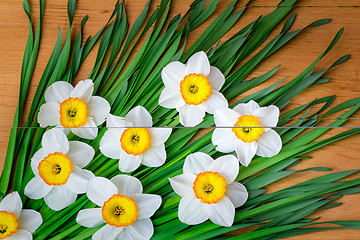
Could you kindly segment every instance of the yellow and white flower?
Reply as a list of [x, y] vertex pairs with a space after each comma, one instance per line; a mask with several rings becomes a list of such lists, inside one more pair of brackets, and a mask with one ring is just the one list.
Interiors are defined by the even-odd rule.
[[95, 176], [91, 171], [83, 169], [93, 159], [95, 152], [92, 147], [85, 143], [77, 141], [69, 141], [64, 133], [59, 129], [52, 129], [45, 132], [42, 139], [42, 148], [35, 153], [31, 160], [31, 167], [35, 177], [26, 185], [24, 193], [31, 199], [39, 199], [43, 198], [48, 206], [52, 209], [57, 211], [66, 207], [75, 202], [78, 194], [85, 193], [88, 181]]
[[172, 187], [176, 193], [182, 197], [179, 205], [178, 214], [180, 221], [190, 225], [199, 224], [209, 219], [216, 224], [227, 227], [233, 224], [235, 212], [235, 208], [242, 206], [246, 201], [248, 197], [248, 193], [244, 185], [238, 182], [234, 181], [238, 174], [239, 169], [239, 165], [236, 157], [232, 155], [222, 156], [215, 160], [205, 153], [197, 152], [186, 157], [183, 168], [183, 174], [174, 177], [169, 179]]
[[86, 193], [89, 199], [102, 208], [93, 208], [81, 210], [78, 214], [76, 220], [80, 225], [91, 228], [98, 226], [106, 222], [106, 224], [91, 237], [94, 240], [136, 239], [150, 239], [154, 231], [153, 225], [150, 218], [160, 206], [162, 201], [160, 196], [151, 194], [142, 194], [143, 189], [141, 183], [137, 178], [127, 175], [118, 175], [109, 180], [102, 177], [97, 177], [89, 181]]
[[218, 109], [215, 111], [214, 118], [216, 127], [225, 127], [215, 129], [212, 136], [212, 143], [216, 146], [216, 150], [221, 152], [228, 153], [235, 151], [240, 162], [243, 166], [248, 166], [255, 154], [264, 157], [270, 157], [278, 154], [282, 147], [282, 142], [280, 136], [273, 130], [268, 127], [276, 127], [279, 117], [279, 109], [273, 105], [266, 107], [261, 107], [255, 102], [251, 100], [251, 102], [238, 104], [234, 109]]
[[179, 118], [180, 122], [183, 126], [192, 127], [197, 125], [202, 122], [206, 112], [213, 114], [216, 108], [228, 108], [228, 103], [225, 97], [219, 92], [225, 81], [224, 76], [219, 69], [210, 65], [207, 55], [201, 51], [190, 57], [186, 65], [177, 61], [169, 63], [162, 71], [161, 76], [164, 83], [165, 87], [160, 96], [158, 104], [166, 108], [176, 108], [179, 113]]
[[32, 234], [42, 223], [42, 218], [40, 214], [34, 210], [28, 209], [22, 209], [22, 202], [18, 192], [14, 192], [9, 194], [1, 201], [0, 206], [0, 239], [17, 240], [33, 240]]
[[152, 128], [152, 118], [149, 112], [142, 106], [137, 106], [128, 112], [128, 114], [124, 118], [112, 115], [109, 116], [107, 120], [107, 125], [108, 129], [105, 133], [100, 142], [100, 151], [107, 157], [115, 159], [119, 159], [119, 169], [124, 172], [129, 172], [133, 171], [139, 167], [140, 163], [150, 167], [158, 167], [165, 163], [166, 155], [164, 142], [167, 140], [171, 133], [172, 129], [170, 128]]
[[87, 139], [93, 139], [97, 136], [98, 132], [97, 126], [103, 123], [106, 119], [110, 111], [110, 105], [104, 98], [97, 96], [92, 96], [94, 85], [92, 80], [88, 79], [79, 82], [74, 88], [71, 84], [61, 81], [53, 83], [45, 92], [45, 99], [46, 103], [41, 106], [38, 116], [38, 121], [41, 127], [53, 126], [65, 128], [65, 132], [71, 131], [78, 136]]

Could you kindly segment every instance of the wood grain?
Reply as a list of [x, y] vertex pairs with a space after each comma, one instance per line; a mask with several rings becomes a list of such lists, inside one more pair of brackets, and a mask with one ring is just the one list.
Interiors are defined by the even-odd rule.
[[[297, 30], [316, 20], [323, 18], [332, 18], [331, 24], [307, 30], [274, 55], [265, 61], [250, 75], [248, 79], [261, 75], [281, 63], [281, 67], [271, 80], [254, 89], [254, 91], [264, 88], [286, 77], [291, 80], [316, 59], [326, 48], [332, 38], [340, 28], [344, 27], [345, 31], [341, 39], [334, 49], [316, 66], [316, 70], [321, 70], [329, 66], [337, 59], [345, 54], [352, 54], [351, 59], [344, 64], [333, 69], [325, 75], [333, 80], [325, 85], [319, 85], [311, 87], [293, 99], [284, 112], [292, 108], [310, 101], [317, 97], [332, 95], [337, 95], [335, 104], [360, 96], [360, 17], [360, 7], [350, 7], [360, 5], [358, 0], [311, 0], [299, 1], [290, 13], [297, 13], [297, 18], [292, 30]], [[1, 169], [5, 156], [8, 139], [17, 103], [22, 57], [26, 42], [28, 31], [28, 24], [26, 16], [22, 9], [22, 0], [1, 0], [0, 5], [0, 135], [0, 161]], [[307, 160], [298, 165], [296, 169], [319, 166], [326, 166], [338, 171], [354, 169], [360, 169], [359, 153], [360, 136], [358, 135], [338, 142], [311, 153], [313, 159]], [[65, 35], [67, 24], [66, 0], [46, 1], [46, 9], [40, 50], [36, 68], [29, 95], [30, 102], [42, 73], [49, 58], [56, 39], [58, 25]], [[100, 29], [107, 20], [115, 4], [115, 0], [79, 0], [72, 31], [74, 35], [79, 31], [80, 22], [83, 16], [89, 15], [89, 19], [85, 27], [84, 36], [93, 35]], [[342, 197], [343, 205], [334, 209], [325, 210], [311, 216], [313, 217], [321, 216], [321, 221], [334, 220], [360, 219], [360, 194]], [[242, 27], [254, 20], [260, 15], [264, 15], [272, 11], [279, 1], [257, 0], [246, 11], [244, 15], [236, 25], [224, 38], [228, 38]], [[290, 238], [291, 239], [360, 239], [360, 230], [337, 230], [313, 233]], [[321, 175], [317, 172], [309, 172], [296, 174], [274, 184], [266, 190], [270, 192]], [[228, 0], [221, 0], [214, 16], [192, 33], [189, 42], [188, 47], [192, 44], [210, 23], [232, 1]], [[131, 25], [145, 5], [146, 0], [131, 0], [126, 3], [129, 20]], [[95, 59], [96, 51], [92, 51], [76, 78], [78, 80], [87, 78]], [[172, 7], [171, 16], [185, 12], [192, 0], [175, 0]], [[30, 0], [34, 19], [38, 18], [38, 1]], [[278, 26], [269, 38], [266, 43], [280, 32], [282, 26]], [[352, 120], [347, 126], [360, 127], [360, 120]], [[343, 130], [337, 129], [329, 132], [326, 136], [330, 136]], [[152, 10], [160, 2], [153, 1]], [[354, 117], [360, 118], [358, 112]], [[238, 9], [245, 1], [240, 2]]]

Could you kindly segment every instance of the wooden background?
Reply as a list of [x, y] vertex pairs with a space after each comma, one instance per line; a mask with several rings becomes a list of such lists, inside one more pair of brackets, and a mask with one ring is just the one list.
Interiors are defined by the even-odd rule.
[[[291, 80], [316, 59], [326, 48], [336, 33], [341, 27], [345, 28], [343, 36], [334, 49], [316, 66], [316, 70], [322, 70], [330, 65], [337, 59], [345, 54], [351, 53], [352, 57], [348, 62], [329, 71], [326, 75], [334, 80], [324, 85], [319, 85], [311, 87], [296, 97], [284, 111], [308, 102], [317, 97], [332, 95], [338, 95], [335, 104], [360, 96], [360, 4], [359, 0], [310, 0], [297, 2], [297, 6], [290, 12], [298, 14], [292, 30], [297, 30], [316, 20], [324, 18], [332, 18], [331, 24], [307, 30], [274, 55], [259, 66], [249, 78], [258, 76], [281, 64], [281, 68], [270, 81], [255, 89], [259, 90], [286, 77]], [[8, 139], [17, 103], [22, 57], [28, 34], [28, 22], [25, 14], [22, 9], [22, 0], [0, 0], [0, 7], [0, 171], [4, 161]], [[298, 165], [296, 169], [318, 166], [324, 166], [332, 168], [336, 171], [355, 169], [360, 169], [360, 136], [358, 135], [335, 143], [311, 153], [313, 159], [307, 160]], [[58, 25], [65, 35], [67, 28], [66, 0], [47, 0], [46, 6], [41, 45], [37, 65], [31, 86], [29, 100], [30, 102], [38, 82], [49, 58], [57, 36]], [[115, 0], [79, 0], [72, 31], [74, 36], [79, 30], [80, 22], [83, 16], [90, 15], [85, 27], [84, 36], [93, 35], [105, 24], [114, 7]], [[321, 221], [355, 219], [360, 221], [360, 194], [342, 197], [343, 205], [337, 208], [323, 211], [312, 215], [312, 217], [321, 216]], [[247, 24], [254, 20], [259, 16], [271, 12], [279, 1], [265, 0], [257, 0], [247, 10], [236, 26], [223, 38], [226, 39]], [[313, 233], [291, 238], [292, 239], [360, 239], [360, 230], [337, 230]], [[308, 172], [304, 174], [296, 174], [272, 185], [267, 191], [273, 191], [312, 178], [321, 174], [317, 172]], [[128, 17], [131, 25], [144, 7], [146, 0], [128, 0], [126, 4]], [[231, 1], [227, 0], [220, 0], [219, 6], [212, 18], [193, 32], [189, 40], [189, 45], [195, 41], [205, 28]], [[96, 51], [92, 51], [75, 80], [86, 79], [94, 63]], [[172, 8], [171, 16], [185, 12], [192, 0], [174, 0]], [[34, 22], [36, 26], [38, 14], [38, 0], [29, 0], [33, 12]], [[345, 126], [354, 127], [360, 127], [360, 120], [352, 120]], [[280, 32], [281, 26], [278, 26], [269, 39], [271, 39]], [[327, 137], [344, 130], [336, 129], [328, 133]], [[152, 3], [152, 10], [158, 4], [157, 0]], [[238, 8], [246, 2], [239, 1]], [[354, 117], [360, 118], [358, 112]]]

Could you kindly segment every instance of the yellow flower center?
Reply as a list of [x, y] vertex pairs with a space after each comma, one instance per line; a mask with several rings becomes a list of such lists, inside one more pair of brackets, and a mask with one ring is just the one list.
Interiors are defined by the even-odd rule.
[[232, 129], [236, 136], [244, 142], [252, 142], [257, 140], [262, 135], [263, 131], [263, 129], [258, 118], [252, 115], [244, 115], [240, 117], [239, 117], [237, 122], [235, 123], [234, 127], [238, 127]]
[[69, 177], [72, 172], [72, 163], [70, 159], [64, 154], [56, 152], [57, 153], [54, 153], [50, 154], [41, 161], [38, 167], [40, 177], [49, 185], [58, 186], [62, 185], [66, 183]]
[[190, 74], [186, 76], [185, 76], [183, 80], [181, 81], [180, 86], [180, 91], [183, 98], [186, 104], [189, 104], [198, 105], [207, 100], [208, 98], [211, 94], [212, 90], [207, 78], [204, 76], [200, 74]]
[[87, 118], [88, 112], [86, 103], [82, 100], [78, 98], [73, 98], [71, 97], [61, 103], [60, 106], [60, 122], [61, 126], [70, 128], [73, 127], [79, 127], [85, 124], [87, 120]]
[[193, 188], [196, 198], [200, 199], [202, 201], [201, 202], [209, 204], [216, 203], [223, 198], [226, 192], [226, 188], [227, 184], [224, 178], [217, 172], [216, 172], [206, 171], [208, 172], [203, 172], [198, 174], [193, 184]]
[[18, 224], [16, 216], [12, 213], [11, 212], [1, 211], [0, 214], [0, 239], [2, 239], [6, 238], [10, 236], [17, 231], [18, 225]]
[[123, 227], [132, 225], [136, 221], [137, 217], [137, 206], [134, 200], [124, 195], [114, 194], [110, 199], [105, 202], [102, 208], [102, 214], [103, 220], [112, 226], [119, 227]]
[[122, 149], [127, 153], [129, 154], [138, 155], [143, 153], [148, 149], [149, 149], [151, 142], [150, 140], [150, 136], [149, 132], [147, 128], [127, 128], [123, 133], [120, 139]]

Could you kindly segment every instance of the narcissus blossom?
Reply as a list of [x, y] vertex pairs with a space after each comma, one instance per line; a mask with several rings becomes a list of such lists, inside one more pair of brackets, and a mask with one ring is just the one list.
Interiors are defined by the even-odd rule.
[[235, 151], [240, 162], [243, 166], [248, 166], [255, 154], [264, 157], [270, 157], [278, 154], [282, 147], [282, 142], [280, 137], [277, 132], [269, 128], [276, 126], [279, 118], [279, 109], [273, 105], [266, 107], [260, 107], [255, 101], [249, 101], [251, 102], [238, 104], [234, 109], [218, 109], [215, 111], [214, 118], [216, 126], [226, 128], [216, 128], [213, 133], [212, 138], [212, 143], [216, 146], [216, 150], [221, 152], [228, 153]]
[[31, 167], [35, 177], [25, 186], [25, 195], [32, 199], [39, 199], [44, 198], [46, 204], [52, 209], [57, 211], [66, 207], [75, 202], [78, 194], [85, 193], [88, 180], [96, 176], [90, 171], [83, 169], [93, 159], [95, 152], [92, 147], [85, 143], [77, 141], [69, 141], [63, 131], [56, 129], [52, 129], [45, 132], [42, 139], [42, 148], [35, 153], [31, 160]]
[[248, 193], [244, 185], [238, 182], [234, 181], [238, 174], [239, 166], [237, 159], [232, 155], [222, 156], [215, 160], [205, 153], [198, 152], [189, 155], [185, 160], [183, 168], [183, 174], [174, 177], [169, 179], [172, 187], [176, 193], [182, 197], [180, 201], [178, 212], [178, 216], [181, 222], [191, 225], [199, 224], [209, 219], [216, 224], [223, 226], [232, 226], [235, 213], [235, 208], [239, 207], [245, 203], [248, 197]]
[[38, 121], [41, 127], [53, 126], [65, 128], [65, 132], [71, 131], [78, 136], [87, 139], [93, 139], [97, 136], [98, 132], [97, 126], [104, 122], [110, 111], [110, 105], [104, 98], [97, 96], [92, 96], [94, 87], [92, 80], [88, 79], [79, 82], [75, 88], [67, 82], [61, 81], [53, 83], [45, 92], [45, 99], [46, 103], [41, 106], [38, 116]]
[[165, 163], [166, 155], [164, 142], [169, 138], [172, 130], [171, 128], [152, 128], [152, 118], [149, 112], [142, 106], [137, 106], [128, 112], [128, 113], [124, 118], [111, 115], [108, 117], [107, 124], [108, 129], [105, 133], [100, 142], [100, 151], [107, 157], [115, 159], [119, 159], [119, 169], [124, 172], [129, 172], [133, 171], [139, 167], [140, 163], [150, 167], [158, 167]]
[[42, 218], [40, 214], [34, 210], [28, 209], [22, 209], [22, 202], [18, 192], [14, 192], [4, 197], [0, 204], [0, 239], [17, 240], [33, 240], [32, 234], [42, 223]]
[[207, 55], [203, 52], [198, 52], [188, 59], [187, 65], [177, 61], [169, 63], [162, 71], [161, 76], [164, 83], [165, 87], [160, 96], [159, 101], [159, 105], [168, 108], [176, 108], [179, 113], [179, 119], [181, 124], [188, 127], [192, 127], [197, 125], [202, 122], [206, 112], [213, 114], [216, 108], [228, 108], [228, 103], [224, 96], [219, 92], [225, 81], [224, 76], [219, 69], [210, 65]]
[[102, 208], [93, 208], [81, 210], [78, 214], [76, 220], [80, 225], [91, 228], [98, 226], [104, 223], [107, 223], [91, 237], [95, 240], [136, 239], [150, 239], [154, 231], [153, 225], [150, 218], [161, 205], [161, 197], [157, 195], [142, 193], [143, 189], [141, 183], [137, 178], [127, 175], [118, 175], [109, 180], [102, 177], [97, 177], [89, 181], [86, 192], [89, 199]]

